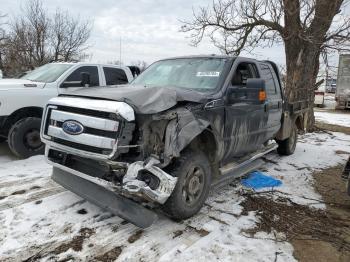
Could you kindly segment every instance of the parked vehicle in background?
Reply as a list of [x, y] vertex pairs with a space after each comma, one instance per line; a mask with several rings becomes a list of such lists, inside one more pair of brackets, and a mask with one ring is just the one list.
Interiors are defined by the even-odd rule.
[[329, 93], [335, 93], [336, 91], [336, 89], [337, 85], [335, 84], [331, 84], [331, 85], [326, 87], [326, 92]]
[[339, 59], [338, 73], [337, 82], [337, 86], [335, 95], [336, 105], [336, 109], [346, 109], [350, 108], [350, 54], [340, 54]]
[[324, 105], [324, 97], [325, 93], [322, 91], [318, 91], [318, 90], [314, 92], [315, 96], [314, 94], [314, 105], [318, 107], [323, 107]]
[[151, 65], [129, 85], [116, 88], [96, 88], [80, 90], [69, 96], [62, 96], [51, 99], [46, 106], [41, 131], [41, 137], [46, 146], [45, 154], [47, 159], [53, 166], [53, 180], [84, 198], [141, 227], [148, 227], [156, 218], [156, 214], [146, 207], [160, 207], [173, 219], [186, 219], [197, 213], [205, 202], [211, 188], [224, 184], [257, 168], [264, 162], [259, 158], [275, 149], [282, 155], [293, 154], [297, 141], [297, 128], [302, 129], [308, 100], [289, 103], [285, 97], [277, 67], [272, 61], [261, 61], [240, 57], [218, 56], [192, 56], [161, 60]]
[[0, 80], [0, 141], [7, 140], [10, 148], [13, 153], [19, 157], [25, 158], [34, 155], [44, 153], [44, 146], [40, 139], [40, 126], [43, 109], [48, 100], [63, 93], [69, 93], [85, 87], [100, 86], [111, 86], [125, 84], [133, 80], [133, 76], [130, 69], [122, 66], [85, 63], [51, 63], [40, 67], [32, 71], [27, 73], [19, 79], [4, 79]]

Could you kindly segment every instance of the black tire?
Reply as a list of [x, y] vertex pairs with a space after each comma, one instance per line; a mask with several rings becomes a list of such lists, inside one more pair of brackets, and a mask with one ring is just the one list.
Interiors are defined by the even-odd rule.
[[290, 137], [284, 140], [276, 140], [278, 144], [277, 152], [281, 155], [290, 155], [294, 153], [296, 146], [298, 134], [296, 125], [294, 124], [291, 131]]
[[9, 147], [14, 154], [18, 157], [23, 158], [27, 158], [31, 156], [42, 154], [44, 153], [44, 145], [40, 139], [40, 133], [41, 119], [36, 117], [28, 117], [20, 120], [14, 124], [11, 128], [9, 132], [8, 139], [8, 143]]
[[0, 143], [4, 142], [8, 139], [4, 137], [0, 137]]
[[175, 188], [171, 195], [163, 206], [165, 212], [173, 219], [178, 220], [186, 219], [196, 214], [200, 210], [208, 196], [211, 184], [211, 169], [208, 159], [203, 152], [186, 149], [182, 152], [180, 157], [176, 161], [167, 171], [174, 176], [178, 178], [178, 180]]

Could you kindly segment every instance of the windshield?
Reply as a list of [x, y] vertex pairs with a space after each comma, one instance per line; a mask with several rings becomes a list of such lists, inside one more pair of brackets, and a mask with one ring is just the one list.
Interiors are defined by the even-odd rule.
[[56, 81], [62, 74], [72, 66], [71, 64], [57, 64], [51, 63], [53, 64], [47, 64], [37, 68], [35, 70], [28, 72], [28, 73], [21, 77], [21, 79], [31, 80], [32, 81], [43, 82], [47, 83]]
[[175, 87], [189, 89], [199, 89], [205, 91], [215, 89], [223, 72], [226, 63], [229, 59], [221, 58], [181, 58], [179, 59], [172, 59], [159, 61], [153, 64], [133, 81], [131, 85], [142, 85], [146, 87]]

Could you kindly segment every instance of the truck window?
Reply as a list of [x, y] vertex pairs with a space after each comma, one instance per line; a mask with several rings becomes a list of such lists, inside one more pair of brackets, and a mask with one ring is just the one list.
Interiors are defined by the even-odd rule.
[[90, 86], [99, 86], [98, 68], [95, 66], [82, 66], [77, 69], [70, 74], [65, 81], [81, 81], [81, 73], [85, 72], [90, 74]]
[[257, 78], [259, 77], [256, 65], [252, 63], [242, 63], [240, 64], [239, 64], [233, 77], [231, 82], [233, 86], [245, 86], [248, 78]]
[[261, 77], [264, 79], [265, 79], [267, 95], [273, 96], [277, 94], [277, 90], [273, 75], [271, 70], [269, 66], [265, 64], [260, 64], [260, 67], [262, 75]]
[[106, 81], [106, 85], [115, 85], [126, 84], [128, 83], [128, 79], [124, 71], [124, 70], [116, 68], [107, 67], [103, 67], [103, 69], [105, 76]]

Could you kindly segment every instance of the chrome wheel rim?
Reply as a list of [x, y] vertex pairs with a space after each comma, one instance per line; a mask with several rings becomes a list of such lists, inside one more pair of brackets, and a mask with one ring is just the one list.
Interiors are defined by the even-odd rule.
[[185, 203], [189, 206], [193, 206], [200, 198], [202, 194], [204, 187], [204, 171], [201, 167], [195, 166], [197, 167], [192, 167], [187, 173], [184, 182], [182, 190], [182, 198], [184, 202]]

